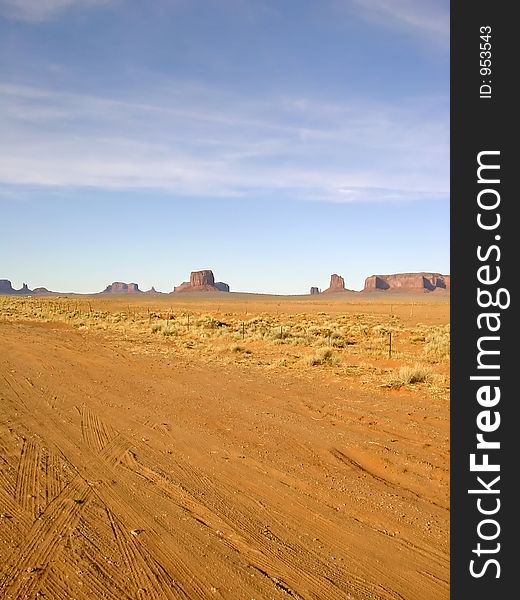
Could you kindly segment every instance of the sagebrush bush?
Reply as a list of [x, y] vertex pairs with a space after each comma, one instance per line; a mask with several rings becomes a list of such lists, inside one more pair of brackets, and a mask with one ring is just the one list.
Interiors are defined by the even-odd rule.
[[404, 366], [399, 369], [398, 378], [398, 383], [403, 385], [419, 383], [424, 383], [430, 381], [432, 377], [431, 369], [418, 364], [413, 365], [415, 366]]
[[306, 357], [305, 362], [310, 366], [322, 365], [327, 364], [338, 364], [339, 360], [336, 356], [334, 352], [331, 348], [322, 348], [313, 355]]
[[253, 352], [252, 351], [244, 347], [237, 344], [235, 344], [230, 347], [230, 350], [235, 353], [241, 353], [250, 354]]
[[445, 360], [450, 358], [450, 333], [448, 329], [444, 331], [436, 332], [426, 338], [426, 343], [424, 347], [424, 352], [430, 360], [437, 361]]

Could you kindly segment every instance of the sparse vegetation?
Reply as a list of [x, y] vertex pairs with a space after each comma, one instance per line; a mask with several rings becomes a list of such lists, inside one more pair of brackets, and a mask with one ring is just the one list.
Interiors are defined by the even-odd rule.
[[444, 360], [448, 360], [450, 356], [450, 331], [449, 326], [446, 326], [445, 330], [437, 331], [431, 333], [426, 340], [424, 351], [428, 358], [433, 362], [438, 362]]
[[248, 349], [242, 346], [236, 344], [231, 346], [230, 350], [235, 353], [240, 353], [249, 354], [253, 353]]
[[399, 369], [398, 376], [398, 382], [404, 385], [420, 383], [425, 383], [431, 380], [432, 376], [432, 372], [430, 368], [426, 367], [419, 364], [415, 364], [414, 366], [404, 366]]
[[305, 362], [310, 366], [323, 365], [327, 364], [331, 365], [338, 364], [339, 360], [333, 351], [329, 348], [323, 348], [319, 350], [313, 355], [306, 357]]
[[[341, 314], [332, 303], [330, 312], [312, 310], [312, 305], [302, 302], [304, 310], [282, 313], [279, 309], [273, 310], [267, 302], [258, 300], [256, 309], [249, 304], [246, 312], [235, 304], [223, 310], [201, 300], [198, 305], [180, 301], [148, 300], [141, 305], [133, 301], [99, 298], [83, 299], [56, 297], [0, 297], [0, 320], [28, 320], [45, 322], [62, 321], [88, 335], [102, 335], [124, 341], [137, 351], [172, 353], [207, 360], [229, 362], [230, 354], [247, 358], [250, 365], [289, 369], [308, 373], [307, 366], [320, 366], [346, 378], [358, 379], [363, 384], [379, 385], [390, 378], [392, 387], [422, 383], [444, 394], [449, 394], [450, 327], [446, 324], [424, 323], [428, 314], [425, 310], [421, 322], [410, 325], [405, 318], [410, 311], [405, 307], [400, 316], [395, 314], [385, 314], [372, 310], [369, 303], [365, 303], [362, 310], [349, 310]], [[392, 334], [392, 351], [390, 356], [389, 348], [390, 334]]]

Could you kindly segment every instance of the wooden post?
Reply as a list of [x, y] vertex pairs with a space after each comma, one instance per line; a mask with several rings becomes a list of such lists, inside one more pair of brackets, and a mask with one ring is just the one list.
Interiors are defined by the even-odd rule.
[[243, 321], [242, 323], [242, 339], [244, 339], [245, 335], [245, 325]]
[[389, 358], [391, 358], [392, 354], [392, 332], [390, 332], [389, 335]]
[[187, 320], [187, 329], [189, 332], [190, 328], [190, 316], [188, 313]]

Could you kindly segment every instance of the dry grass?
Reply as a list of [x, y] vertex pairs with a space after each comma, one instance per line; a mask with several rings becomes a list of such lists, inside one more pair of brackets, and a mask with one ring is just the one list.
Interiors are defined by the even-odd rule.
[[439, 331], [432, 332], [427, 338], [424, 347], [424, 351], [429, 360], [433, 362], [439, 362], [450, 359], [450, 326], [448, 325]]
[[432, 376], [432, 370], [419, 364], [415, 364], [414, 366], [404, 366], [399, 369], [399, 373], [398, 382], [404, 385], [420, 383], [425, 383], [430, 381]]
[[[422, 323], [411, 320], [406, 305], [392, 304], [390, 313], [384, 304], [371, 301], [353, 303], [297, 301], [286, 299], [247, 299], [246, 304], [233, 300], [201, 299], [172, 302], [158, 299], [138, 303], [137, 299], [93, 298], [88, 300], [57, 297], [0, 297], [0, 320], [21, 321], [64, 322], [81, 331], [124, 340], [136, 352], [170, 352], [204, 361], [237, 361], [259, 366], [280, 369], [291, 369], [303, 373], [310, 367], [319, 366], [335, 375], [358, 379], [364, 384], [380, 384], [390, 378], [396, 387], [422, 382], [447, 394], [449, 389], [449, 361], [450, 331], [447, 323], [449, 305], [436, 301], [422, 306], [414, 305], [415, 314], [421, 309]], [[431, 367], [421, 367], [420, 362], [427, 362]], [[392, 353], [388, 346], [392, 333]]]
[[335, 365], [339, 364], [339, 360], [333, 351], [329, 348], [323, 348], [319, 350], [313, 355], [306, 357], [305, 362], [308, 366], [325, 365]]

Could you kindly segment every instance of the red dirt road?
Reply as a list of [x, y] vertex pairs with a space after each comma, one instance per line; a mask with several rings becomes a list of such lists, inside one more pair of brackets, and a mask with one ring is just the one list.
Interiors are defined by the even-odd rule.
[[305, 378], [288, 373], [235, 366], [194, 365], [178, 358], [135, 354], [121, 344], [52, 324], [0, 324], [0, 598], [81, 599], [271, 599], [440, 600], [449, 598], [449, 416], [446, 402], [411, 391], [369, 390], [318, 372]]

